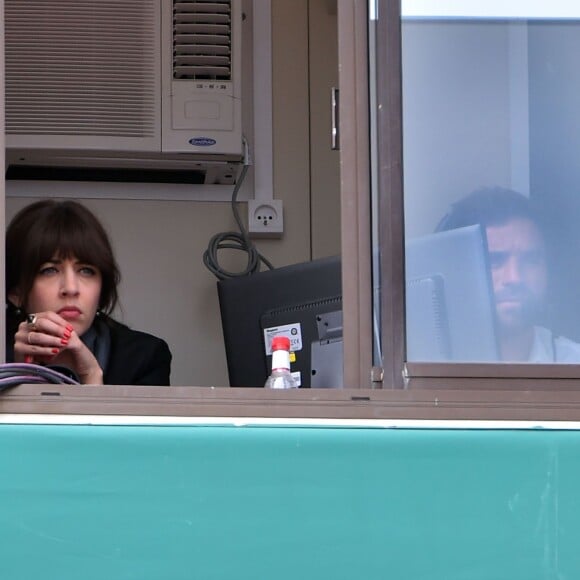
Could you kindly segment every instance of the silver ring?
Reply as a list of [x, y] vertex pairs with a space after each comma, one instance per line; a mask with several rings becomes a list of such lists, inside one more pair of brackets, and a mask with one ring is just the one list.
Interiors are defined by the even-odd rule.
[[37, 315], [35, 314], [28, 314], [27, 317], [27, 321], [30, 326], [33, 327], [36, 325], [37, 319]]
[[28, 332], [27, 339], [27, 341], [29, 345], [33, 345], [33, 344], [30, 339], [32, 332]]

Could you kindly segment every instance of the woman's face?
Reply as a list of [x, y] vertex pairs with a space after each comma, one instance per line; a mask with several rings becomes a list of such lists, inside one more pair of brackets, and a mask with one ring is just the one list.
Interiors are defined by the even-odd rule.
[[50, 261], [42, 264], [37, 274], [25, 305], [27, 312], [32, 313], [47, 311], [54, 311], [71, 324], [79, 336], [83, 335], [93, 323], [99, 304], [102, 285], [101, 272], [94, 266], [80, 262], [75, 258], [69, 258], [63, 259], [55, 257]]

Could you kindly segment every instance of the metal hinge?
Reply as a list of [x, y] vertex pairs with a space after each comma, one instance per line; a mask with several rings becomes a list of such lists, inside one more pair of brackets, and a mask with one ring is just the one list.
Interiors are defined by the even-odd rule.
[[374, 385], [374, 383], [378, 383], [382, 384], [384, 376], [384, 371], [383, 367], [379, 367], [373, 366], [371, 369], [371, 381]]
[[339, 118], [339, 89], [333, 86], [331, 89], [331, 147], [332, 150], [340, 150]]

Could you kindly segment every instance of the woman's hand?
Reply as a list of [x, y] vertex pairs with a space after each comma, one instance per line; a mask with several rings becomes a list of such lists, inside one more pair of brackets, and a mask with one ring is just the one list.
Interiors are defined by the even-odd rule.
[[47, 311], [30, 315], [29, 320], [21, 323], [15, 335], [14, 352], [16, 361], [43, 364], [59, 364], [68, 367], [77, 374], [82, 384], [103, 384], [103, 373], [96, 359], [92, 353], [81, 340], [71, 324], [54, 312]]

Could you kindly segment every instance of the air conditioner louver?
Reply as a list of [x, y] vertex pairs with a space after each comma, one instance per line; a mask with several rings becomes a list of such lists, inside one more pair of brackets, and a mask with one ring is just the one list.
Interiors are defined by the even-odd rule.
[[128, 0], [115, 11], [108, 4], [89, 0], [5, 0], [6, 70], [6, 130], [8, 134], [75, 135], [114, 135], [128, 137], [153, 137], [155, 130], [155, 116], [158, 87], [149, 71], [155, 67], [157, 47], [150, 39], [155, 38], [158, 14], [155, 0]]
[[230, 81], [232, 77], [231, 62], [232, 31], [231, 26], [231, 1], [215, 2], [194, 1], [190, 2], [175, 0], [174, 5], [173, 39], [174, 57], [174, 79]]

